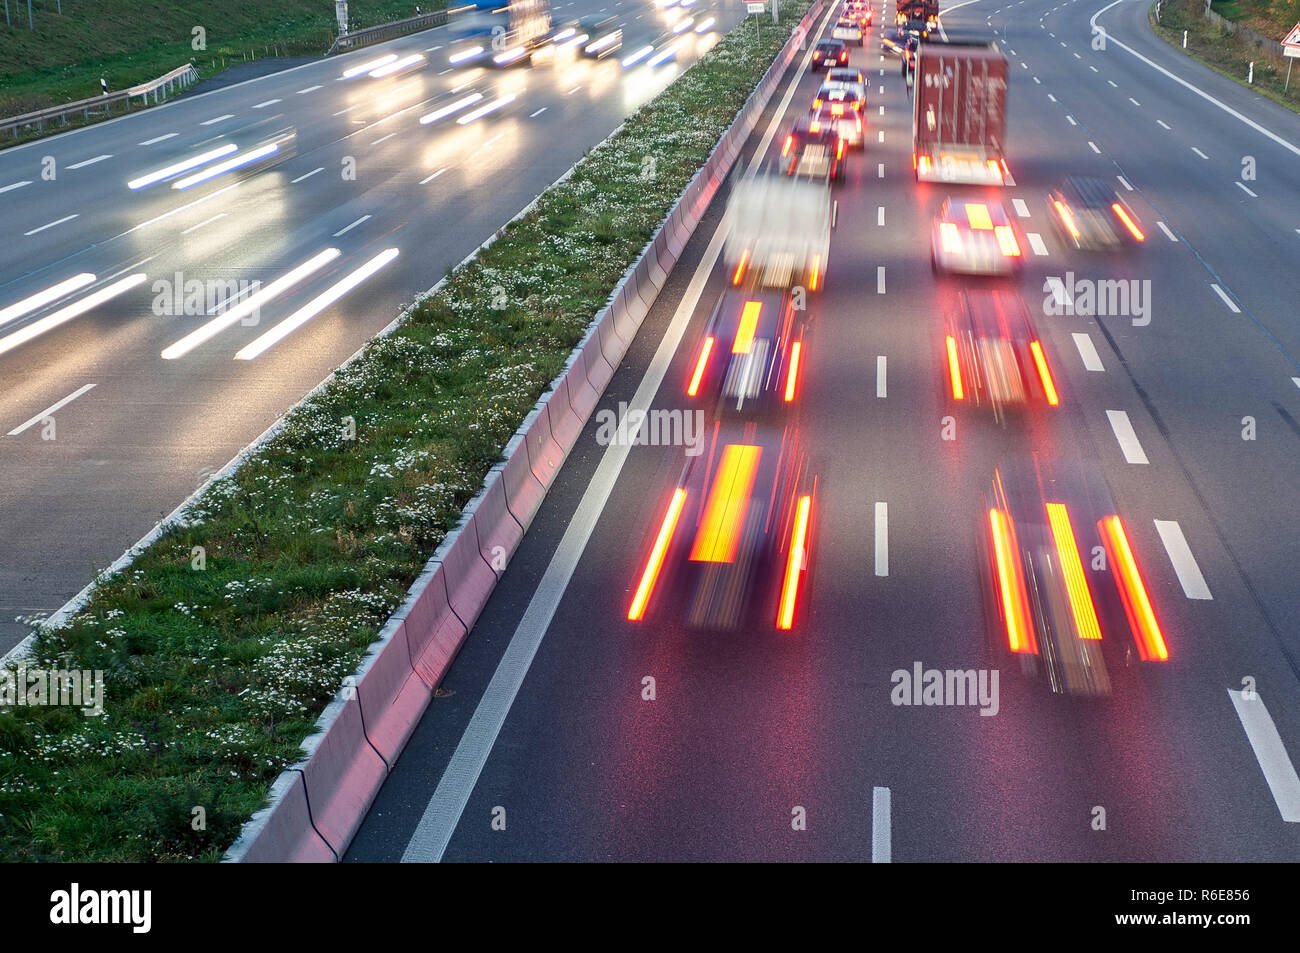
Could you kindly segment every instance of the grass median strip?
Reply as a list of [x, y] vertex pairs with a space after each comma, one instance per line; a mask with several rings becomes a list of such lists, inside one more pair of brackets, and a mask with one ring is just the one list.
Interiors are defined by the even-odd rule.
[[422, 301], [399, 330], [372, 343], [313, 398], [290, 414], [282, 431], [229, 478], [215, 482], [183, 518], [117, 576], [103, 579], [85, 608], [64, 629], [39, 631], [27, 671], [103, 672], [103, 716], [45, 703], [0, 708], [0, 858], [7, 860], [145, 861], [218, 860], [283, 767], [296, 761], [319, 712], [333, 698], [514, 433], [759, 80], [808, 4], [797, 0], [781, 7], [782, 30], [735, 30], [601, 146], [478, 258], [452, 274], [440, 293]]

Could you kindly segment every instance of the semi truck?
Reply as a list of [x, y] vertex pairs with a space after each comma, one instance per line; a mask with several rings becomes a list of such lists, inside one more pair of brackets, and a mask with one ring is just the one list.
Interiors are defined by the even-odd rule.
[[913, 102], [913, 160], [916, 180], [983, 185], [1015, 185], [1005, 160], [1006, 104], [1008, 69], [1006, 57], [993, 42], [932, 42], [919, 46]]
[[727, 213], [732, 223], [724, 244], [723, 256], [733, 284], [753, 287], [789, 289], [799, 285], [810, 291], [819, 290], [823, 284], [829, 252], [832, 217], [831, 187], [828, 180], [763, 173], [738, 181], [729, 198]]
[[517, 63], [527, 64], [535, 50], [547, 43], [553, 31], [548, 0], [472, 0], [469, 4], [453, 14], [448, 24], [449, 46], [448, 62], [452, 65], [510, 66]]
[[896, 22], [900, 24], [911, 21], [920, 21], [930, 28], [937, 26], [939, 9], [938, 0], [899, 0], [896, 9]]

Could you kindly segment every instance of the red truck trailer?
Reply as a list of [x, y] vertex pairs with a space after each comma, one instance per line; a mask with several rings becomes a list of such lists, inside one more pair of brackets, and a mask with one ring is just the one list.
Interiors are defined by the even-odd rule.
[[986, 185], [1014, 185], [1005, 161], [1005, 112], [1008, 71], [1007, 59], [994, 43], [934, 42], [920, 45], [915, 79], [913, 160], [917, 180]]

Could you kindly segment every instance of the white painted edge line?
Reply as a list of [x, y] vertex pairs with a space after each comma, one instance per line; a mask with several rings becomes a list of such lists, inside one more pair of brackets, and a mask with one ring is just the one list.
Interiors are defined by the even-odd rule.
[[1148, 464], [1149, 462], [1140, 444], [1128, 414], [1121, 410], [1107, 410], [1106, 414], [1121, 450], [1127, 462], [1131, 464]]
[[891, 816], [891, 793], [889, 788], [876, 786], [872, 792], [872, 805], [871, 846], [873, 863], [891, 863], [892, 845]]
[[95, 157], [67, 166], [67, 170], [74, 170], [89, 166], [99, 162], [113, 157], [112, 154], [102, 154]]
[[877, 501], [874, 508], [874, 553], [875, 565], [874, 572], [877, 577], [885, 577], [889, 575], [888, 518], [887, 502]]
[[332, 237], [340, 237], [361, 224], [370, 219], [373, 215], [367, 214], [356, 220], [342, 229], [334, 233]]
[[1170, 241], [1178, 241], [1177, 237], [1165, 223], [1164, 221], [1158, 220], [1156, 224], [1167, 237]]
[[51, 228], [79, 217], [78, 214], [74, 213], [24, 233], [24, 236], [31, 236]]
[[8, 436], [17, 436], [44, 419], [52, 415], [59, 410], [96, 386], [95, 383], [85, 385], [34, 416], [19, 426], [8, 432]]
[[1092, 372], [1104, 372], [1104, 367], [1090, 335], [1085, 332], [1072, 332], [1072, 338], [1080, 355], [1083, 364], [1086, 370]]
[[146, 140], [137, 144], [140, 146], [148, 146], [176, 137], [179, 133], [172, 132]]
[[1229, 309], [1234, 313], [1240, 313], [1240, 309], [1217, 283], [1212, 283], [1211, 287], [1218, 296]]
[[1287, 822], [1300, 822], [1300, 780], [1279, 733], [1258, 692], [1251, 692], [1249, 698], [1244, 691], [1228, 689], [1231, 700], [1283, 820]]
[[1178, 521], [1157, 520], [1153, 521], [1187, 599], [1208, 600], [1213, 598]]
[[1046, 256], [1049, 252], [1041, 236], [1037, 233], [1026, 233], [1026, 238], [1036, 256]]
[[1030, 217], [1031, 214], [1025, 201], [1019, 198], [1013, 198], [1012, 203], [1017, 215], [1022, 218]]
[[296, 184], [324, 170], [324, 167], [319, 167], [296, 178], [291, 180], [290, 184]]

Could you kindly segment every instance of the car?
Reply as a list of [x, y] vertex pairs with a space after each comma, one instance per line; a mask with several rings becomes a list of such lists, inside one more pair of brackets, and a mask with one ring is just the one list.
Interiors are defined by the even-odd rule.
[[982, 275], [1011, 275], [1019, 271], [1023, 261], [1019, 239], [1001, 202], [975, 199], [956, 199], [949, 197], [944, 200], [933, 223], [931, 264], [936, 272]]
[[588, 58], [601, 59], [615, 54], [621, 49], [623, 41], [623, 32], [616, 17], [595, 15], [578, 18], [575, 27], [578, 35], [588, 37], [580, 45], [581, 55]]
[[997, 420], [1005, 424], [1008, 411], [1025, 411], [1032, 407], [1058, 407], [1060, 395], [1049, 364], [1046, 346], [1042, 343], [1025, 302], [1017, 292], [1004, 289], [971, 289], [958, 292], [955, 306], [945, 317], [945, 336], [943, 357], [947, 399], [954, 405], [975, 405], [989, 408]]
[[820, 109], [827, 105], [843, 104], [844, 109], [861, 114], [865, 108], [865, 97], [863, 93], [862, 84], [849, 84], [834, 82], [828, 79], [823, 82], [816, 95], [812, 105], [813, 110]]
[[866, 110], [867, 90], [864, 76], [860, 70], [844, 68], [837, 68], [828, 71], [822, 83], [822, 89], [845, 89], [855, 96], [862, 104], [862, 110]]
[[833, 39], [820, 41], [814, 46], [812, 64], [814, 69], [827, 69], [847, 65], [849, 53], [848, 49], [843, 41]]
[[841, 88], [821, 89], [809, 114], [813, 122], [832, 126], [840, 137], [851, 149], [862, 150], [865, 144], [865, 121], [862, 110], [862, 102], [852, 91]]
[[786, 415], [792, 408], [798, 394], [799, 369], [805, 358], [802, 312], [796, 312], [789, 291], [729, 288], [722, 293], [702, 334], [695, 361], [690, 366], [685, 392], [693, 405], [701, 405], [716, 418], [742, 413], [750, 418]]
[[1054, 693], [1098, 696], [1110, 693], [1113, 680], [1143, 674], [1140, 670], [1169, 661], [1169, 648], [1141, 570], [1134, 543], [1117, 511], [1097, 463], [1077, 457], [1054, 459], [1037, 453], [1003, 460], [995, 469], [990, 487], [983, 492], [978, 533], [986, 631], [995, 657], [1016, 659], [1027, 676], [1044, 678]]
[[1047, 199], [1050, 216], [1062, 240], [1080, 249], [1111, 249], [1140, 244], [1146, 240], [1137, 216], [1111, 185], [1104, 178], [1070, 175], [1063, 180], [1058, 187], [1050, 192]]
[[810, 116], [803, 116], [798, 119], [790, 130], [783, 144], [781, 166], [786, 175], [803, 176], [839, 183], [845, 181], [847, 160], [845, 154], [847, 143], [838, 133], [834, 124], [816, 121]]
[[832, 38], [841, 40], [848, 44], [853, 44], [861, 46], [866, 46], [866, 39], [858, 20], [842, 16], [836, 23], [832, 30]]
[[919, 46], [919, 34], [909, 30], [905, 27], [901, 26], [891, 33], [882, 34], [881, 45], [882, 50], [896, 55], [905, 60], [914, 55]]
[[703, 440], [709, 451], [687, 459], [678, 481], [661, 505], [662, 520], [648, 527], [645, 543], [646, 560], [637, 579], [626, 618], [636, 624], [660, 618], [679, 619], [692, 629], [750, 632], [758, 627], [791, 630], [800, 622], [801, 595], [811, 571], [816, 507], [816, 480], [796, 427], [763, 425], [743, 420], [719, 420]]

